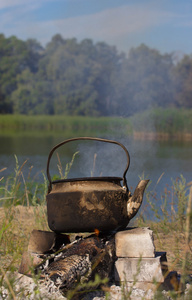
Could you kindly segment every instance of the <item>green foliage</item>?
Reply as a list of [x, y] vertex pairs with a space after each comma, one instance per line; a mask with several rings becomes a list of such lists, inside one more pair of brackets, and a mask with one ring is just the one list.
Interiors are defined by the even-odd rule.
[[0, 36], [0, 100], [1, 98], [0, 105], [0, 113], [11, 113], [14, 111], [11, 96], [14, 91], [17, 90], [17, 76], [27, 69], [28, 69], [32, 72], [36, 72], [40, 55], [38, 50], [43, 48], [35, 41], [29, 40], [26, 42], [20, 40], [13, 36], [9, 38], [5, 38], [2, 33]]
[[32, 115], [46, 114], [50, 115], [54, 114], [88, 116], [121, 116], [126, 117], [150, 108], [161, 107], [167, 108], [172, 107], [192, 108], [191, 100], [192, 94], [191, 84], [192, 70], [192, 57], [187, 55], [180, 61], [174, 64], [174, 54], [161, 54], [157, 49], [151, 49], [143, 44], [136, 48], [132, 48], [127, 56], [123, 53], [119, 53], [116, 48], [103, 42], [94, 43], [89, 39], [85, 39], [79, 42], [75, 39], [63, 39], [61, 35], [56, 34], [44, 49], [36, 40], [21, 41], [15, 37], [6, 38], [1, 33], [0, 38], [0, 114], [14, 113]]
[[181, 61], [176, 65], [174, 75], [174, 83], [176, 88], [175, 89], [175, 93], [174, 98], [175, 96], [177, 106], [179, 107], [192, 108], [191, 96], [192, 94], [192, 88], [191, 84], [192, 78], [192, 55], [188, 56], [189, 55], [185, 55]]

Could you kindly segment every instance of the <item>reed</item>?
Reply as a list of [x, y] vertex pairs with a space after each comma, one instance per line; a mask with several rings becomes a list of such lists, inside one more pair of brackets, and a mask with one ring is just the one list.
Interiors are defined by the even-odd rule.
[[74, 116], [76, 117], [68, 116], [36, 116], [14, 115], [1, 115], [0, 120], [0, 130], [1, 134], [7, 134], [12, 132], [17, 134], [27, 132], [27, 133], [34, 132], [36, 133], [40, 131], [43, 132], [54, 132], [55, 135], [58, 132], [63, 132], [68, 133], [67, 136], [71, 135], [72, 136], [79, 134], [84, 136], [89, 135], [93, 136], [98, 134], [102, 135], [119, 134], [130, 134], [132, 130], [130, 122], [128, 119], [103, 117], [97, 118], [90, 117], [86, 117]]
[[192, 140], [192, 109], [187, 110], [183, 109], [170, 108], [170, 109], [157, 108], [157, 109], [148, 110], [138, 114], [136, 114], [128, 118], [114, 117], [93, 117], [71, 116], [51, 115], [53, 116], [43, 115], [32, 116], [20, 115], [0, 115], [0, 133], [5, 135], [13, 133], [16, 134], [24, 134], [24, 132], [28, 134], [43, 132], [54, 132], [54, 136], [58, 132], [65, 132], [65, 136], [113, 136], [119, 136], [117, 137], [132, 135], [136, 138], [161, 139]]
[[165, 109], [160, 108], [156, 109], [148, 110], [139, 114], [137, 114], [130, 118], [130, 121], [132, 125], [134, 134], [136, 138], [162, 139], [163, 140], [173, 139], [178, 140], [192, 140], [192, 110], [177, 109], [175, 108]]

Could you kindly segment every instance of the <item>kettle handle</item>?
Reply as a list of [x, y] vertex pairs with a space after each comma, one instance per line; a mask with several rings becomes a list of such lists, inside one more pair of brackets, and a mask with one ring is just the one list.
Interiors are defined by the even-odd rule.
[[52, 183], [50, 174], [49, 169], [50, 161], [53, 154], [56, 149], [65, 144], [72, 141], [81, 140], [93, 140], [103, 142], [111, 143], [119, 145], [121, 147], [122, 147], [126, 154], [127, 159], [127, 163], [126, 168], [123, 174], [123, 186], [128, 192], [128, 187], [126, 177], [125, 177], [129, 167], [130, 163], [130, 158], [129, 153], [125, 146], [119, 142], [112, 140], [104, 139], [100, 138], [88, 137], [77, 137], [79, 138], [74, 138], [68, 139], [58, 144], [54, 147], [52, 149], [49, 154], [47, 162], [47, 177], [49, 182], [48, 193], [52, 190]]

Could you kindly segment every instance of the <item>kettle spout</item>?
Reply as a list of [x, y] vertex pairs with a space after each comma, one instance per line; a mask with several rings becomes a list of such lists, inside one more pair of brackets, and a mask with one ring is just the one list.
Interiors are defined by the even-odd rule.
[[137, 213], [142, 203], [143, 199], [143, 195], [146, 187], [149, 181], [150, 180], [141, 180], [138, 184], [135, 190], [133, 195], [130, 195], [130, 196], [127, 203], [127, 212], [129, 220], [133, 218]]

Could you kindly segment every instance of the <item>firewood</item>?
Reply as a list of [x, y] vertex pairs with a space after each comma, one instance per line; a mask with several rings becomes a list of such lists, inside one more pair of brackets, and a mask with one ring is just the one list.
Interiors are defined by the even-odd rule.
[[44, 273], [52, 280], [53, 280], [56, 286], [65, 293], [69, 290], [74, 289], [79, 284], [87, 282], [94, 278], [95, 274], [99, 274], [100, 278], [109, 278], [113, 263], [114, 262], [115, 252], [114, 238], [107, 242], [104, 238], [93, 236], [83, 239], [81, 239], [71, 247], [66, 250], [64, 249], [60, 254], [55, 256], [54, 260], [47, 268]]

